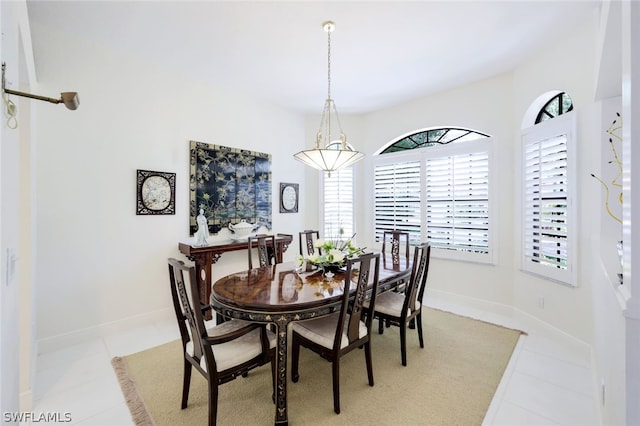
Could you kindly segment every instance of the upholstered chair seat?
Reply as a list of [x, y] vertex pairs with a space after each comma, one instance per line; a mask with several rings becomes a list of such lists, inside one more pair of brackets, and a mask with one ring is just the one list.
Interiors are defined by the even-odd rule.
[[[235, 367], [256, 357], [262, 353], [262, 349], [259, 328], [254, 330], [232, 341], [212, 346], [213, 354], [216, 360], [216, 367], [219, 372]], [[240, 320], [230, 320], [207, 330], [210, 337], [221, 336], [242, 328], [246, 326], [247, 322]], [[270, 349], [275, 348], [276, 344], [276, 334], [267, 329]], [[185, 350], [188, 354], [194, 356], [192, 340], [187, 343]], [[200, 364], [205, 371], [207, 370], [206, 363], [202, 358]]]
[[[339, 319], [339, 313], [306, 322], [296, 322], [291, 326], [293, 331], [315, 343], [329, 349], [333, 348], [337, 326]], [[341, 350], [349, 345], [349, 339], [347, 335], [347, 328], [349, 324], [348, 315], [343, 327], [342, 339], [340, 346]], [[358, 321], [358, 339], [364, 338], [367, 334], [367, 329], [366, 324], [362, 321]]]
[[[380, 313], [390, 316], [401, 317], [403, 307], [405, 300], [405, 295], [401, 293], [391, 292], [386, 292], [381, 294], [377, 297], [375, 310]], [[417, 311], [421, 309], [421, 302], [416, 299], [414, 308], [408, 307], [407, 312], [407, 316], [411, 316], [413, 311]], [[368, 308], [368, 303], [365, 302], [365, 307]]]

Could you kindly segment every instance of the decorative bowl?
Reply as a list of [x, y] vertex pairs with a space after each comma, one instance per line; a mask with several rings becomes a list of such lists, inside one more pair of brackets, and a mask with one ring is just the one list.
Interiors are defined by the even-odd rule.
[[238, 240], [245, 239], [249, 237], [256, 226], [256, 225], [249, 223], [243, 218], [238, 224], [233, 224], [229, 223], [228, 227], [233, 233], [232, 238]]

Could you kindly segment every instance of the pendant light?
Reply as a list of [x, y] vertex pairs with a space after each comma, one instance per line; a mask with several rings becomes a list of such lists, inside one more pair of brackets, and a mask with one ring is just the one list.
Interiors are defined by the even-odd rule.
[[[351, 165], [365, 157], [363, 153], [351, 149], [347, 142], [346, 136], [342, 130], [334, 100], [331, 97], [331, 34], [335, 29], [335, 23], [331, 21], [327, 21], [323, 23], [323, 29], [327, 32], [328, 42], [328, 53], [327, 57], [328, 69], [328, 93], [324, 105], [319, 129], [316, 135], [315, 147], [313, 149], [301, 151], [294, 155], [296, 159], [311, 167], [330, 173]], [[332, 131], [332, 124], [337, 127], [336, 137]]]

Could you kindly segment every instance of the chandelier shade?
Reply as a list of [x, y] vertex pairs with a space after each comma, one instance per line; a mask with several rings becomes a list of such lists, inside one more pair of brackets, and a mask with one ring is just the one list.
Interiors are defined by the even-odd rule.
[[301, 151], [294, 155], [294, 158], [313, 168], [329, 172], [338, 170], [342, 168], [347, 167], [362, 159], [364, 155], [363, 153], [349, 149], [338, 149], [332, 148], [320, 149], [316, 148], [316, 149]]
[[[335, 103], [331, 97], [331, 33], [335, 28], [335, 23], [331, 21], [325, 21], [322, 26], [328, 35], [328, 54], [327, 59], [328, 91], [323, 110], [319, 129], [316, 135], [315, 147], [312, 149], [304, 150], [294, 154], [294, 158], [309, 166], [319, 170], [329, 172], [336, 171], [349, 166], [364, 158], [364, 154], [354, 150], [346, 143], [346, 136], [342, 130]], [[339, 136], [334, 139], [332, 131], [332, 123], [336, 123]]]

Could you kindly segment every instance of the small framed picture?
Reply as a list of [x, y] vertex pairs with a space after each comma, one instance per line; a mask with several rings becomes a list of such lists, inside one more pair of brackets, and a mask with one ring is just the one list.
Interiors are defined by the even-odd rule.
[[137, 170], [137, 194], [136, 215], [170, 215], [175, 214], [175, 191], [176, 173], [161, 172], [144, 170]]
[[298, 213], [299, 195], [299, 184], [291, 183], [280, 183], [280, 213]]

